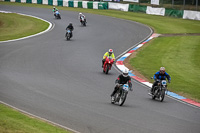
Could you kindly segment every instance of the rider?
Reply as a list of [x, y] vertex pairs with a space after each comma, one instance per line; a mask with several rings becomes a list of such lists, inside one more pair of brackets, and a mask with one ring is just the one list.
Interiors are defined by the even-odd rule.
[[85, 15], [83, 15], [80, 11], [78, 19], [79, 19], [81, 23], [82, 21], [81, 17], [83, 17], [86, 23], [86, 19]]
[[56, 10], [57, 11], [59, 10], [55, 7], [53, 7], [53, 12], [55, 17]]
[[155, 81], [152, 86], [151, 91], [151, 95], [154, 91], [154, 87], [157, 86], [158, 82], [157, 79], [164, 80], [166, 80], [167, 77], [169, 84], [171, 82], [171, 78], [169, 74], [166, 72], [165, 73], [165, 69], [166, 68], [162, 67], [159, 69], [161, 70], [155, 73], [153, 78], [154, 78]]
[[73, 35], [72, 32], [74, 29], [74, 28], [71, 22], [70, 22], [68, 26], [66, 27], [66, 31], [68, 28], [71, 32], [71, 33], [70, 36], [71, 34], [70, 39]]
[[112, 49], [109, 49], [108, 52], [105, 53], [103, 57], [102, 64], [102, 69], [104, 64], [104, 63], [106, 59], [106, 57], [107, 57], [111, 56], [113, 59], [114, 62], [115, 60], [115, 56]]
[[111, 99], [114, 100], [114, 97], [113, 97], [117, 91], [118, 89], [122, 89], [122, 86], [118, 85], [121, 84], [127, 84], [128, 83], [130, 91], [132, 91], [132, 87], [131, 78], [128, 74], [128, 69], [125, 69], [122, 74], [119, 75], [115, 82], [116, 86], [115, 86], [114, 90], [111, 95]]

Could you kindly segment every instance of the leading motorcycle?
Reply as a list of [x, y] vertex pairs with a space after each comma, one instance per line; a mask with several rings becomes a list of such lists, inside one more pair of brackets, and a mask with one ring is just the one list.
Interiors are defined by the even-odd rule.
[[161, 103], [164, 99], [166, 90], [167, 90], [167, 82], [168, 81], [164, 80], [157, 79], [158, 85], [153, 88], [153, 92], [151, 96], [152, 96], [152, 99], [156, 99], [160, 100]]
[[128, 91], [129, 91], [129, 87], [128, 84], [119, 84], [120, 87], [118, 87], [122, 89], [117, 89], [119, 90], [115, 93], [114, 98], [114, 100], [111, 99], [111, 103], [113, 104], [118, 103], [120, 107], [121, 106], [124, 104], [124, 103], [127, 97]]
[[59, 12], [57, 10], [54, 14], [55, 18], [57, 19], [61, 19], [61, 16]]
[[103, 72], [107, 74], [108, 74], [109, 70], [111, 70], [112, 65], [114, 62], [113, 58], [110, 56], [108, 57], [106, 57], [103, 67]]

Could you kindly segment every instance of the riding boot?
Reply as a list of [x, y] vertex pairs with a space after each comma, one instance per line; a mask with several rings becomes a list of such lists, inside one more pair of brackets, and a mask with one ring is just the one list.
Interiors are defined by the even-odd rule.
[[114, 96], [118, 89], [119, 88], [115, 87], [113, 93], [112, 91], [111, 97]]
[[102, 60], [102, 69], [104, 65], [104, 62], [106, 61]]

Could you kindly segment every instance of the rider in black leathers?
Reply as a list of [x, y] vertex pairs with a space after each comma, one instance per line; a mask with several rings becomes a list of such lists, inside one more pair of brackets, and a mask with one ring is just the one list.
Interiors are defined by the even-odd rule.
[[[73, 23], [68, 23], [70, 24], [66, 27], [66, 31], [67, 29], [71, 29], [69, 30], [71, 31], [70, 38], [73, 36], [72, 32], [74, 29], [73, 25], [71, 24]], [[67, 34], [66, 33], [66, 35], [67, 35]]]
[[119, 89], [123, 89], [121, 88], [120, 88], [119, 84], [124, 84], [128, 83], [130, 89], [132, 92], [132, 87], [131, 78], [128, 74], [128, 70], [125, 70], [122, 75], [121, 73], [118, 78], [117, 78], [115, 82], [116, 84], [116, 85], [113, 92], [112, 91], [111, 98], [113, 101], [114, 97], [113, 97], [118, 90]]

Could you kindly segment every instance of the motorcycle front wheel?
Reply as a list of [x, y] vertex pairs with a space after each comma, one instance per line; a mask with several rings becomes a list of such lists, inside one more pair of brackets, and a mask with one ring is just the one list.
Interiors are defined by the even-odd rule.
[[164, 99], [165, 95], [165, 90], [163, 89], [161, 91], [160, 98], [159, 99], [161, 103]]
[[108, 74], [110, 67], [110, 65], [106, 64], [106, 72], [104, 73]]
[[127, 92], [123, 92], [121, 95], [121, 96], [119, 100], [119, 106], [122, 106], [123, 105], [125, 101], [127, 96]]
[[67, 41], [68, 40], [70, 40], [70, 35], [68, 33], [66, 36]]
[[152, 99], [154, 100], [155, 99], [158, 92], [158, 88], [154, 88], [153, 91]]

